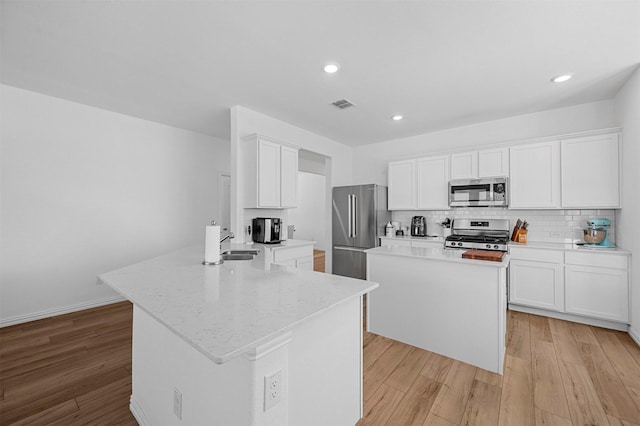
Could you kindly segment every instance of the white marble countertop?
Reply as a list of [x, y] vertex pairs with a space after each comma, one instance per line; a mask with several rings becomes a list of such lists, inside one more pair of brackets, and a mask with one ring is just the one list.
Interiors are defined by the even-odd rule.
[[596, 253], [620, 255], [631, 255], [630, 251], [618, 247], [604, 248], [580, 246], [573, 243], [536, 242], [534, 241], [530, 241], [524, 244], [511, 241], [508, 244], [510, 248], [513, 247], [550, 250], [571, 251], [582, 251]]
[[501, 262], [472, 259], [463, 259], [461, 254], [467, 250], [436, 248], [422, 248], [399, 246], [393, 246], [382, 246], [366, 250], [366, 254], [384, 255], [416, 258], [457, 263], [462, 263], [478, 265], [489, 267], [507, 267], [509, 262], [509, 256], [506, 252]]
[[[237, 246], [237, 248], [252, 248], [252, 246], [259, 249], [266, 248], [273, 250], [306, 246], [316, 244], [316, 241], [304, 240], [291, 239], [289, 240], [285, 240], [280, 243], [276, 244], [249, 243], [244, 243], [243, 247]], [[233, 247], [236, 247], [235, 243]]]
[[407, 240], [426, 241], [440, 242], [444, 243], [444, 237], [440, 236], [426, 236], [424, 237], [407, 235], [401, 236], [395, 236], [389, 237], [385, 235], [382, 235], [378, 237], [381, 238], [387, 238], [403, 240]]
[[[204, 247], [193, 246], [100, 275], [99, 279], [146, 312], [216, 363], [224, 363], [259, 345], [295, 328], [303, 322], [321, 314], [344, 301], [361, 296], [378, 287], [377, 283], [265, 263], [263, 251], [253, 261], [225, 261], [222, 265], [202, 266]], [[225, 244], [223, 248], [247, 249], [261, 247], [244, 244]]]

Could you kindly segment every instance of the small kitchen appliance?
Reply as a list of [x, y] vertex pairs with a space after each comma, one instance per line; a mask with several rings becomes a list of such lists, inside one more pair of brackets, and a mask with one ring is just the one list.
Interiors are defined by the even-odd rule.
[[476, 249], [506, 252], [509, 238], [509, 220], [505, 219], [454, 219], [452, 222], [451, 235], [445, 238], [445, 248], [468, 249]]
[[504, 207], [508, 206], [507, 185], [508, 179], [505, 177], [497, 177], [495, 178], [469, 179], [453, 180], [449, 182], [449, 205], [452, 207], [495, 207], [497, 206]]
[[411, 236], [416, 236], [423, 237], [427, 236], [427, 232], [426, 219], [424, 216], [413, 216], [411, 226]]
[[252, 239], [254, 242], [266, 244], [276, 244], [281, 242], [281, 218], [254, 218], [252, 221]]
[[610, 228], [611, 224], [610, 220], [606, 218], [596, 218], [587, 220], [587, 228], [583, 229], [583, 233], [584, 243], [580, 243], [578, 244], [587, 247], [606, 248], [615, 247], [615, 245], [611, 243], [608, 237], [608, 229]]

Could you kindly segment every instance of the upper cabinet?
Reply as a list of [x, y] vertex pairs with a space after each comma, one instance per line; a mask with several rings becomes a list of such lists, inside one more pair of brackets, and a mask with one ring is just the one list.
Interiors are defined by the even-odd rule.
[[292, 208], [297, 206], [298, 149], [261, 135], [252, 135], [245, 138], [243, 148], [244, 155], [245, 201], [245, 208]]
[[567, 139], [561, 141], [561, 171], [562, 193], [562, 207], [569, 208], [620, 208], [619, 157], [619, 138], [617, 133]]
[[478, 178], [495, 177], [509, 177], [509, 147], [503, 147], [501, 148], [484, 149], [478, 151]]
[[478, 150], [451, 154], [451, 179], [469, 179], [478, 177]]
[[495, 148], [478, 150], [451, 154], [451, 179], [468, 179], [509, 176], [509, 150], [505, 147], [500, 148]]
[[416, 208], [416, 160], [406, 160], [402, 161], [390, 162], [388, 166], [388, 210], [410, 210]]
[[560, 179], [560, 144], [556, 141], [544, 142], [513, 146], [510, 149], [510, 208], [552, 209], [561, 207], [560, 193], [561, 188]]
[[449, 165], [450, 157], [446, 155], [399, 161], [389, 163], [388, 174], [388, 210], [435, 210], [448, 209], [448, 197]]
[[416, 206], [418, 210], [442, 210], [449, 209], [448, 198], [449, 164], [449, 155], [444, 156], [438, 156], [421, 158], [416, 160], [417, 176], [417, 195]]
[[448, 180], [500, 177], [509, 177], [509, 209], [581, 209], [620, 208], [620, 129], [592, 131], [576, 137], [559, 137], [555, 140], [546, 140], [528, 143], [515, 143], [510, 145], [393, 162], [389, 163], [388, 175], [389, 195], [388, 210], [448, 210]]

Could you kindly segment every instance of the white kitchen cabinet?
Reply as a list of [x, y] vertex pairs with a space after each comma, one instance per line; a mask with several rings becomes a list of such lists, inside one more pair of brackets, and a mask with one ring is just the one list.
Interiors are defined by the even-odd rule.
[[451, 154], [451, 179], [470, 179], [492, 177], [502, 177], [509, 176], [509, 150], [506, 146], [499, 148], [491, 148]]
[[511, 303], [562, 312], [564, 309], [564, 289], [563, 268], [563, 264], [511, 259], [509, 267], [509, 299]]
[[617, 133], [599, 135], [561, 140], [561, 171], [562, 193], [562, 208], [620, 208], [619, 138]]
[[297, 206], [297, 188], [298, 154], [297, 149], [261, 135], [251, 135], [245, 139], [243, 149], [244, 153], [245, 199], [245, 207], [252, 208], [291, 208]]
[[298, 171], [298, 150], [287, 146], [281, 146], [280, 149], [281, 164], [280, 166], [281, 174], [280, 191], [281, 189], [280, 206], [286, 208], [293, 208], [297, 206], [297, 193]]
[[444, 156], [438, 156], [421, 158], [416, 160], [417, 178], [416, 186], [417, 188], [417, 198], [416, 207], [420, 210], [444, 210], [449, 209], [448, 198], [449, 166], [449, 155]]
[[463, 179], [478, 178], [478, 150], [473, 151], [451, 154], [450, 158], [451, 164], [451, 179]]
[[509, 176], [509, 149], [506, 147], [501, 148], [483, 149], [478, 151], [478, 178], [495, 177], [502, 177]]
[[287, 247], [279, 247], [273, 250], [273, 263], [282, 265], [295, 267], [300, 269], [313, 270], [313, 245], [306, 245], [289, 248]]
[[411, 210], [416, 208], [416, 160], [404, 160], [402, 161], [390, 162], [388, 165], [388, 210]]
[[524, 208], [537, 209], [559, 208], [561, 204], [560, 155], [560, 141], [548, 141], [544, 142], [514, 146], [510, 147], [510, 204], [509, 208], [518, 209]]
[[629, 288], [628, 257], [596, 253], [578, 252], [580, 253], [567, 253], [565, 272], [566, 296], [566, 312], [596, 318], [627, 323], [629, 319], [628, 309], [629, 301]]

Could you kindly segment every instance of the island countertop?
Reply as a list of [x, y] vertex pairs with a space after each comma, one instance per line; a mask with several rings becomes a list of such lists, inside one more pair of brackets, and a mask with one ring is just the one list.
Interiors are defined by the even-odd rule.
[[467, 250], [438, 248], [428, 248], [400, 246], [393, 245], [391, 246], [382, 246], [366, 250], [367, 254], [407, 257], [419, 258], [449, 262], [462, 263], [468, 263], [476, 265], [480, 265], [490, 267], [508, 267], [510, 257], [506, 252], [501, 262], [461, 258], [462, 254]]
[[[100, 275], [99, 279], [157, 320], [178, 336], [216, 363], [224, 363], [259, 345], [295, 328], [303, 322], [321, 314], [344, 301], [361, 296], [378, 287], [376, 283], [266, 263], [263, 251], [252, 261], [227, 261], [221, 265], [202, 266], [203, 247], [193, 246]], [[240, 244], [231, 244], [232, 248], [245, 249], [250, 247]]]

